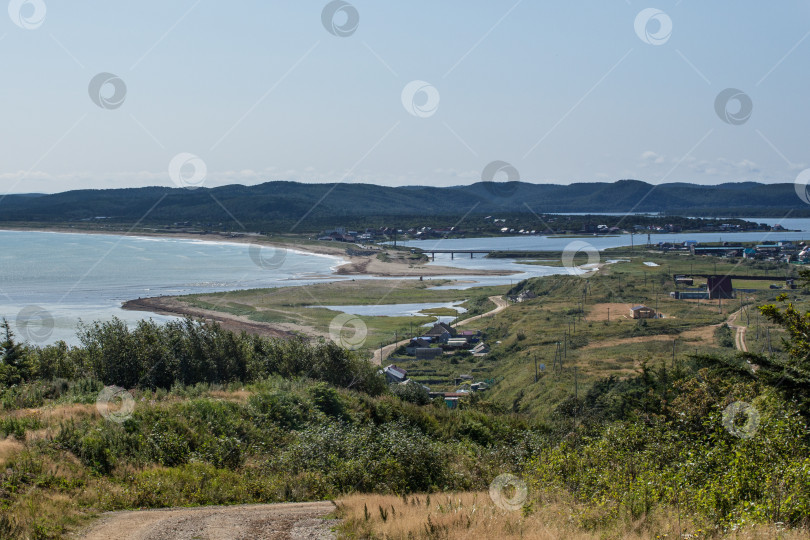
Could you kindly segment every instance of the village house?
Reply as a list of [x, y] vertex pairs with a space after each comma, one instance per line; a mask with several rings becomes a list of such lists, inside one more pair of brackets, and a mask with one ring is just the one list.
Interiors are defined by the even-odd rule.
[[438, 322], [424, 335], [431, 338], [434, 343], [447, 343], [449, 339], [456, 336], [456, 330], [446, 323]]
[[412, 356], [416, 354], [416, 350], [422, 348], [430, 348], [431, 344], [431, 339], [426, 337], [418, 337], [416, 338], [412, 338], [410, 342], [406, 346], [406, 354]]
[[454, 338], [449, 338], [446, 343], [448, 347], [465, 349], [469, 347], [469, 342], [467, 338], [463, 337], [456, 337]]
[[479, 357], [484, 356], [489, 353], [489, 348], [484, 342], [480, 342], [475, 345], [471, 351], [474, 356]]
[[509, 298], [512, 302], [519, 303], [527, 300], [536, 298], [537, 296], [533, 291], [529, 290], [525, 290], [516, 295], [510, 296]]
[[636, 319], [647, 319], [656, 318], [657, 315], [655, 310], [646, 306], [642, 305], [638, 305], [630, 308], [630, 312], [631, 318]]
[[392, 364], [381, 370], [386, 378], [386, 382], [391, 383], [401, 383], [407, 381], [407, 371]]

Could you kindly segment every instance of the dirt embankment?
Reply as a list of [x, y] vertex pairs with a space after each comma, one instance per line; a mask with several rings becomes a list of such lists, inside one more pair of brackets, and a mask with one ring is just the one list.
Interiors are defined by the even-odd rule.
[[268, 337], [288, 338], [294, 335], [294, 328], [286, 329], [281, 325], [274, 325], [252, 321], [244, 317], [193, 307], [172, 297], [153, 297], [127, 301], [122, 305], [123, 309], [135, 311], [145, 311], [159, 314], [193, 318], [216, 322], [224, 328], [238, 333], [243, 331]]

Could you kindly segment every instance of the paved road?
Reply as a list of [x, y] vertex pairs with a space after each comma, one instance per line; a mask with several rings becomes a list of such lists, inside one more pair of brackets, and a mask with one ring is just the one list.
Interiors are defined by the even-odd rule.
[[[496, 308], [488, 312], [458, 322], [456, 326], [462, 326], [485, 317], [489, 317], [503, 310], [508, 306], [508, 302], [501, 296], [490, 296], [489, 300], [496, 304]], [[410, 342], [410, 338], [385, 346], [380, 350], [379, 348], [375, 350], [371, 361], [374, 364], [379, 365], [399, 347]]]
[[334, 539], [335, 535], [330, 529], [336, 522], [321, 519], [335, 508], [331, 502], [316, 502], [312, 503], [295, 503], [181, 508], [106, 513], [98, 521], [74, 538], [85, 540], [133, 539], [138, 540], [190, 540], [195, 539], [218, 540], [312, 539], [319, 540]]

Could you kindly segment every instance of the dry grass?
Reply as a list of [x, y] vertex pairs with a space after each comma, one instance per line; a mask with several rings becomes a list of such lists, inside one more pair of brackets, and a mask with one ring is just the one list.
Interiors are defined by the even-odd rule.
[[213, 398], [236, 402], [241, 403], [246, 403], [253, 393], [246, 390], [230, 391], [224, 391], [216, 390], [210, 392], [210, 396]]
[[586, 319], [590, 321], [607, 321], [609, 316], [612, 321], [623, 319], [631, 319], [630, 314], [630, 308], [634, 306], [634, 304], [626, 303], [600, 303], [592, 306], [588, 311]]
[[101, 417], [97, 409], [95, 404], [69, 404], [67, 405], [47, 406], [39, 408], [20, 409], [12, 412], [7, 415], [8, 417], [23, 418], [33, 417], [37, 418], [43, 423], [56, 423], [69, 420], [77, 420], [89, 417]]
[[23, 444], [15, 439], [9, 437], [0, 441], [0, 466], [5, 465], [6, 461], [24, 448]]
[[[349, 496], [338, 501], [338, 516], [344, 520], [341, 531], [347, 538], [412, 539], [456, 539], [483, 538], [541, 540], [555, 540], [563, 538], [573, 540], [590, 540], [616, 538], [635, 540], [662, 538], [678, 538], [680, 528], [681, 538], [707, 538], [711, 537], [683, 518], [679, 526], [676, 515], [664, 514], [649, 516], [646, 520], [587, 531], [581, 524], [584, 516], [592, 512], [573, 503], [548, 498], [542, 501], [534, 501], [530, 510], [512, 511], [501, 509], [493, 503], [487, 492], [468, 492], [405, 496], [364, 494]], [[738, 532], [724, 537], [742, 540], [762, 540], [776, 538], [787, 540], [807, 538], [803, 533], [790, 531], [786, 532], [765, 526]]]

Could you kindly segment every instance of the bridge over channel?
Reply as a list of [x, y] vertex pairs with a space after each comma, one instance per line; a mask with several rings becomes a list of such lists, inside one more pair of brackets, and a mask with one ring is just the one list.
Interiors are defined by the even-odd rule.
[[430, 254], [431, 256], [431, 260], [435, 260], [435, 253], [444, 254], [450, 253], [453, 260], [455, 254], [470, 254], [470, 258], [474, 258], [474, 254], [482, 254], [486, 255], [499, 250], [485, 249], [421, 249], [421, 253]]

